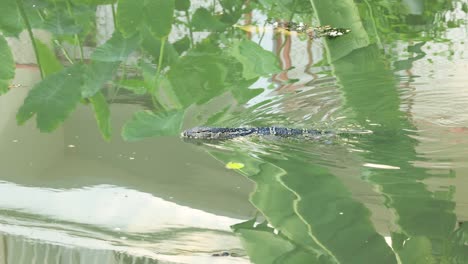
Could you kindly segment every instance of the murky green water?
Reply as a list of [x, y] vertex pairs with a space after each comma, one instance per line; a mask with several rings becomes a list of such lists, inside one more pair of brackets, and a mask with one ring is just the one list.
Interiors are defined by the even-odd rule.
[[[158, 0], [150, 1], [112, 0], [1, 0], [0, 11], [0, 167], [0, 263], [359, 263], [468, 263], [467, 196], [464, 191], [468, 186], [468, 26], [468, 2], [464, 0], [344, 1], [299, 0], [277, 1], [208, 1]], [[179, 138], [180, 131], [197, 126], [235, 127], [256, 126], [276, 126], [344, 131], [369, 131], [373, 133], [336, 136], [313, 140], [302, 138], [243, 137], [221, 142], [209, 141], [186, 142]], [[274, 30], [274, 21], [304, 22], [311, 31]], [[352, 30], [347, 34], [333, 38], [319, 37], [319, 25]], [[238, 169], [227, 169], [229, 162]]]

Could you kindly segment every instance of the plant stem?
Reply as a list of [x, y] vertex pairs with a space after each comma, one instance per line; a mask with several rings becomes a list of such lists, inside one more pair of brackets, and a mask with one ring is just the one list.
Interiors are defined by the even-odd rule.
[[167, 37], [167, 36], [161, 38], [161, 43], [158, 62], [156, 73], [155, 84], [154, 83], [155, 86], [152, 92], [151, 91], [151, 96], [155, 109], [156, 109], [161, 107], [155, 95], [158, 91], [159, 90], [160, 78], [161, 71], [162, 67], [164, 52], [165, 44]]
[[187, 25], [189, 32], [190, 38], [190, 42], [192, 48], [194, 46], [193, 31], [192, 33], [191, 23], [191, 19], [188, 11], [185, 11], [185, 15], [187, 20]]
[[23, 20], [27, 28], [28, 33], [35, 53], [37, 64], [40, 70], [41, 77], [42, 79], [44, 78], [44, 74], [40, 59], [40, 58], [36, 42], [33, 34], [31, 25], [28, 18], [24, 8], [22, 0], [16, 0], [17, 5]]
[[161, 38], [161, 44], [160, 48], [159, 57], [157, 68], [157, 74], [156, 72], [157, 81], [158, 83], [158, 81], [162, 67], [164, 52], [165, 44], [167, 37], [166, 35], [165, 37]]
[[67, 51], [63, 46], [58, 40], [54, 40], [55, 45], [56, 45], [62, 50], [63, 54], [70, 64], [74, 64], [74, 63]]
[[265, 28], [266, 28], [267, 21], [265, 21], [263, 25], [263, 32], [262, 32], [258, 42], [258, 45], [260, 45], [264, 37], [266, 32]]
[[[75, 42], [77, 46], [78, 44], [80, 54], [80, 58], [83, 63], [84, 60], [84, 56], [83, 47], [81, 43], [81, 41], [78, 35], [79, 34], [74, 34]], [[71, 9], [71, 4], [70, 0], [68, 0], [67, 2], [66, 0], [67, 9], [70, 17], [73, 18], [74, 18], [73, 13]], [[75, 19], [74, 22], [76, 23]]]
[[111, 6], [112, 14], [114, 26], [114, 28], [115, 30], [117, 26], [116, 17], [115, 4], [114, 4], [112, 5]]

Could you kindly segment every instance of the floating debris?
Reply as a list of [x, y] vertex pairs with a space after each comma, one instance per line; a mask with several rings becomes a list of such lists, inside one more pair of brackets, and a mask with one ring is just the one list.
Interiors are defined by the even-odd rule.
[[242, 169], [245, 165], [242, 163], [233, 162], [229, 162], [226, 164], [226, 168], [229, 169]]

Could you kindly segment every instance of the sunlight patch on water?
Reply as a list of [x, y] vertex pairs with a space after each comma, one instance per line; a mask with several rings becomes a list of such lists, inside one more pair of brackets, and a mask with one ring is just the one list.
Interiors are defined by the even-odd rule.
[[216, 215], [161, 199], [150, 194], [116, 186], [106, 185], [100, 185], [76, 189], [57, 189], [28, 187], [6, 182], [0, 182], [0, 192], [4, 198], [0, 202], [0, 208], [8, 213], [0, 215], [0, 231], [7, 234], [18, 236], [24, 236], [34, 240], [44, 241], [52, 245], [79, 247], [98, 250], [111, 250], [121, 252], [136, 256], [147, 256], [158, 259], [175, 261], [179, 255], [185, 258], [195, 257], [192, 261], [182, 263], [204, 263], [196, 261], [197, 255], [203, 259], [207, 256], [211, 256], [212, 252], [241, 248], [239, 240], [231, 233], [230, 226], [243, 220]]
[[401, 168], [399, 167], [393, 166], [381, 164], [367, 163], [363, 164], [364, 168], [365, 167], [381, 169], [394, 170], [398, 170]]

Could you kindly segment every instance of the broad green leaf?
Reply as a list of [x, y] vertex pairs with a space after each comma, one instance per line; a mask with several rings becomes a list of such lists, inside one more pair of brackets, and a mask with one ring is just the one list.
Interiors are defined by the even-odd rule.
[[142, 95], [146, 93], [147, 92], [147, 88], [145, 87], [145, 83], [143, 80], [139, 79], [126, 79], [119, 82], [120, 87], [133, 92], [134, 93], [138, 95]]
[[183, 107], [180, 102], [178, 97], [175, 93], [171, 83], [165, 75], [160, 75], [159, 78], [156, 78], [155, 71], [150, 65], [143, 64], [142, 67], [145, 86], [150, 93], [157, 98], [158, 101], [165, 110], [182, 109]]
[[56, 57], [55, 53], [51, 50], [50, 51], [49, 47], [38, 39], [35, 39], [36, 44], [39, 58], [40, 58], [41, 67], [40, 67], [43, 72], [43, 76], [45, 77], [61, 70], [62, 70], [63, 67]]
[[[219, 1], [221, 5], [223, 10], [223, 14], [219, 16], [219, 20], [229, 26], [231, 26], [237, 23], [244, 13], [245, 14], [251, 12], [253, 6], [249, 5], [244, 5], [243, 1], [231, 0], [222, 0], [220, 1]], [[283, 2], [281, 1], [274, 1], [277, 2]]]
[[156, 136], [177, 135], [180, 131], [181, 125], [183, 120], [184, 112], [180, 111], [171, 112], [156, 114], [150, 111], [141, 111], [135, 113], [132, 119], [125, 124], [122, 131], [122, 137], [127, 141], [134, 141], [143, 139], [149, 137]]
[[[42, 12], [47, 9], [48, 10], [52, 10], [54, 6], [51, 2], [47, 1], [27, 0], [20, 0], [23, 4], [24, 10], [28, 19], [29, 22], [32, 28], [42, 28], [44, 25], [44, 17]], [[26, 26], [22, 17], [19, 17], [24, 25], [22, 30], [26, 30]]]
[[175, 9], [179, 11], [187, 11], [190, 7], [190, 0], [175, 0]]
[[156, 38], [160, 38], [167, 37], [171, 31], [173, 19], [175, 5], [174, 0], [146, 0], [144, 12], [144, 18], [145, 24], [149, 27], [151, 32]]
[[203, 56], [189, 54], [180, 59], [175, 65], [173, 65], [168, 73], [168, 77], [172, 85], [177, 96], [184, 107], [191, 105], [193, 103], [201, 104], [220, 94], [226, 90], [226, 80], [230, 73], [228, 68], [229, 64], [221, 57], [214, 54], [207, 54]]
[[98, 91], [102, 89], [104, 85], [112, 79], [120, 63], [118, 62], [104, 62], [94, 61], [90, 64], [86, 65], [85, 73], [86, 73], [83, 85], [81, 91], [83, 98], [87, 98], [95, 95]]
[[15, 74], [15, 63], [11, 51], [5, 38], [0, 34], [0, 95], [7, 92], [9, 88], [9, 86], [10, 80], [14, 78]]
[[[257, 96], [263, 92], [265, 90], [262, 88], [254, 88], [250, 89], [232, 89], [231, 92], [234, 97], [239, 104], [244, 104], [250, 100], [251, 99]], [[257, 80], [257, 78], [255, 78], [251, 80]]]
[[46, 18], [44, 24], [44, 28], [52, 33], [57, 36], [70, 36], [78, 33], [82, 31], [82, 26], [76, 23], [75, 20], [66, 13], [66, 9], [54, 12]]
[[171, 67], [167, 74], [167, 77], [171, 84], [174, 92], [182, 107], [186, 107], [194, 103], [200, 105], [229, 90], [243, 90], [239, 92], [246, 101], [248, 94], [252, 95], [255, 93], [244, 93], [255, 79], [247, 80], [242, 77], [242, 65], [234, 58], [228, 55], [217, 47], [207, 42], [198, 44], [195, 48], [189, 50], [186, 55], [182, 57], [175, 63]]
[[91, 56], [93, 60], [107, 62], [116, 62], [123, 61], [138, 47], [139, 41], [139, 35], [134, 35], [128, 38], [123, 38], [121, 34], [116, 31], [113, 35], [107, 42], [100, 46], [95, 50]]
[[[144, 28], [141, 33], [141, 47], [147, 52], [153, 56], [153, 63], [157, 64], [159, 61], [161, 46], [161, 39], [156, 38], [148, 29], [149, 28]], [[179, 56], [178, 52], [174, 48], [172, 44], [166, 39], [164, 39], [165, 42], [163, 54], [162, 67], [168, 65], [168, 66], [172, 64], [178, 60]]]
[[157, 67], [153, 65], [148, 63], [142, 62], [140, 65], [142, 73], [144, 85], [146, 89], [147, 92], [153, 95], [155, 94], [157, 87], [156, 68]]
[[102, 136], [105, 140], [110, 140], [111, 136], [110, 114], [110, 110], [107, 102], [106, 99], [102, 93], [103, 92], [98, 92], [93, 96], [89, 98], [90, 101], [93, 107], [96, 120], [100, 131]]
[[0, 0], [0, 8], [1, 12], [0, 19], [0, 32], [3, 32], [5, 35], [16, 36], [23, 30], [23, 23], [17, 5], [17, 1], [13, 0]]
[[182, 53], [190, 48], [190, 39], [187, 37], [189, 36], [186, 36], [182, 38], [173, 43], [173, 45], [176, 51], [180, 54], [182, 54]]
[[36, 114], [37, 126], [41, 132], [52, 132], [58, 125], [64, 121], [75, 108], [81, 98], [81, 87], [83, 80], [83, 74], [82, 65], [75, 65], [48, 76], [45, 79], [34, 86], [24, 101], [17, 114], [17, 120], [19, 124], [22, 124]]
[[144, 0], [118, 0], [117, 18], [116, 16], [117, 27], [124, 37], [130, 37], [138, 31], [140, 26], [143, 19], [142, 14], [144, 10]]
[[276, 56], [272, 52], [265, 50], [260, 46], [252, 41], [248, 40], [242, 40], [234, 43], [230, 50], [230, 54], [242, 63], [243, 69], [243, 74], [244, 78], [248, 79], [280, 72], [281, 68], [279, 67], [279, 63]]
[[223, 30], [229, 26], [229, 25], [226, 24], [220, 21], [219, 18], [213, 16], [211, 12], [206, 9], [206, 8], [201, 7], [197, 9], [193, 15], [191, 23], [192, 26], [195, 31], [201, 31], [205, 30], [214, 31], [219, 31]]
[[166, 110], [175, 109], [181, 109], [182, 107], [177, 97], [171, 84], [167, 79], [165, 75], [161, 75], [157, 78], [155, 66], [147, 63], [141, 63], [141, 68], [143, 77], [144, 85], [147, 91], [158, 99], [158, 101]]
[[[80, 32], [78, 35], [82, 41], [83, 39], [85, 43], [88, 40], [90, 36], [94, 36], [96, 33], [96, 7], [92, 5], [86, 5], [71, 5], [70, 9], [71, 9], [73, 19], [74, 19], [76, 24], [80, 26]], [[75, 45], [79, 45], [77, 43], [73, 42]], [[77, 41], [74, 38], [73, 41]], [[82, 44], [85, 45], [87, 44]]]

